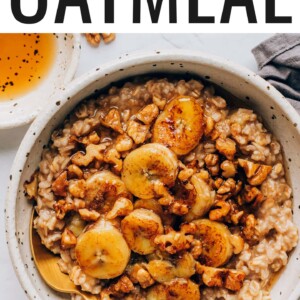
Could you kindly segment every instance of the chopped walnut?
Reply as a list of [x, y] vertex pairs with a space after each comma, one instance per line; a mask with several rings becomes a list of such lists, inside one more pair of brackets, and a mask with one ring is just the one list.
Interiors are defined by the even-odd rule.
[[61, 246], [63, 250], [69, 249], [75, 247], [76, 243], [77, 243], [77, 239], [75, 235], [74, 235], [72, 231], [66, 228], [65, 228], [62, 234], [61, 242]]
[[120, 160], [120, 155], [118, 151], [116, 149], [112, 148], [106, 151], [105, 152], [104, 157], [104, 161], [108, 163], [114, 164], [114, 167], [113, 167], [115, 171], [119, 172], [121, 171], [123, 166], [123, 162], [121, 158]]
[[116, 36], [116, 34], [114, 33], [101, 33], [101, 35], [105, 43], [107, 44], [115, 40]]
[[237, 198], [239, 205], [242, 205], [246, 203], [254, 203], [254, 206], [256, 206], [260, 204], [265, 198], [261, 191], [256, 187], [253, 187], [249, 185], [246, 185], [241, 193]]
[[216, 141], [216, 149], [229, 160], [233, 160], [234, 156], [236, 152], [236, 144], [233, 140], [229, 138], [224, 138], [226, 139], [219, 137]]
[[148, 125], [144, 125], [132, 120], [131, 119], [128, 123], [127, 134], [133, 139], [136, 144], [139, 144], [144, 143], [147, 138], [149, 131], [150, 126]]
[[219, 164], [219, 159], [218, 155], [214, 154], [208, 154], [204, 159], [206, 166], [212, 176], [214, 176], [218, 175], [220, 169]]
[[190, 248], [193, 240], [193, 236], [191, 235], [186, 235], [182, 232], [170, 231], [170, 232], [164, 235], [160, 235], [155, 238], [154, 240], [155, 244], [157, 244], [162, 251], [165, 251], [171, 254], [174, 254], [180, 251], [185, 250]]
[[196, 263], [196, 270], [198, 274], [202, 275], [202, 280], [205, 285], [209, 287], [220, 287], [228, 289], [232, 291], [238, 291], [242, 288], [243, 282], [245, 278], [245, 273], [240, 271], [229, 269], [220, 268], [216, 268], [204, 266], [199, 263]]
[[158, 107], [154, 104], [149, 104], [141, 110], [136, 114], [137, 119], [144, 123], [145, 125], [149, 125], [150, 124], [155, 120], [159, 113], [159, 111]]
[[26, 195], [30, 200], [35, 199], [36, 199], [38, 190], [38, 174], [39, 173], [35, 172], [32, 177], [30, 181], [31, 182], [25, 182], [24, 186], [26, 193]]
[[73, 180], [69, 181], [69, 186], [68, 188], [71, 195], [77, 198], [84, 198], [85, 196], [86, 188], [85, 184], [85, 180], [81, 179], [79, 180]]
[[234, 177], [237, 172], [236, 168], [236, 164], [234, 162], [227, 160], [226, 160], [221, 163], [220, 168], [223, 170], [222, 175], [223, 177], [228, 178]]
[[86, 33], [85, 36], [89, 44], [95, 47], [96, 47], [100, 44], [101, 40], [101, 38], [100, 33]]
[[142, 288], [147, 288], [155, 283], [155, 282], [151, 276], [143, 263], [137, 263], [133, 265], [130, 265], [127, 271], [127, 273], [130, 279], [133, 283], [138, 283], [140, 284]]
[[233, 233], [230, 237], [230, 241], [233, 247], [233, 250], [234, 254], [238, 254], [241, 253], [244, 248], [244, 240], [238, 235], [234, 235]]
[[68, 166], [68, 174], [70, 178], [76, 178], [81, 179], [83, 177], [83, 173], [81, 169], [77, 166], [73, 164], [72, 164]]
[[79, 209], [78, 211], [82, 219], [86, 221], [95, 221], [99, 219], [100, 215], [99, 213], [94, 210], [90, 210], [83, 208], [85, 209]]
[[242, 183], [240, 180], [238, 183], [232, 178], [228, 178], [228, 179], [221, 182], [220, 180], [216, 182], [215, 180], [214, 184], [216, 185], [217, 183], [218, 187], [216, 188], [218, 188], [216, 198], [218, 200], [226, 200], [233, 196], [237, 195], [241, 190], [242, 188]]
[[93, 144], [99, 144], [100, 140], [101, 140], [98, 134], [96, 134], [98, 133], [94, 131], [87, 136], [85, 136], [81, 139], [77, 139], [77, 141], [78, 141], [82, 144], [86, 145]]
[[200, 240], [194, 239], [191, 244], [191, 248], [190, 252], [194, 259], [197, 260], [202, 253], [202, 250], [203, 246]]
[[126, 198], [122, 197], [119, 197], [114, 204], [113, 208], [107, 213], [106, 218], [109, 219], [114, 219], [120, 216], [125, 216], [129, 214], [129, 213], [133, 211], [133, 206], [132, 201]]
[[68, 184], [67, 176], [67, 172], [65, 171], [61, 173], [52, 184], [52, 189], [55, 195], [57, 196], [66, 197], [67, 193], [67, 189], [69, 182]]
[[223, 200], [219, 200], [221, 201], [217, 201], [214, 205], [214, 207], [209, 213], [209, 219], [213, 221], [222, 221], [225, 216], [227, 216], [230, 211], [231, 208], [229, 203], [228, 203]]
[[101, 143], [103, 144], [95, 145], [91, 144], [86, 147], [86, 152], [85, 154], [81, 152], [80, 151], [75, 153], [72, 158], [72, 163], [77, 165], [80, 166], [87, 166], [95, 159], [99, 161], [103, 161], [103, 151], [107, 148], [108, 144], [106, 143]]
[[74, 203], [75, 202], [68, 202], [64, 200], [58, 200], [53, 206], [54, 209], [56, 213], [57, 218], [61, 220], [64, 218], [67, 212], [71, 211], [76, 209]]
[[133, 142], [131, 138], [126, 134], [122, 134], [117, 137], [115, 147], [118, 152], [125, 152], [131, 150], [133, 146]]
[[124, 298], [124, 294], [127, 294], [134, 290], [134, 286], [131, 280], [125, 275], [123, 275], [116, 283], [112, 284], [107, 288], [103, 289], [100, 294], [100, 299], [102, 300], [106, 300], [113, 299], [109, 296], [111, 295], [114, 296], [118, 298]]
[[103, 122], [102, 120], [102, 125], [108, 127], [121, 134], [124, 132], [122, 127], [121, 118], [119, 111], [116, 109], [111, 109], [106, 116], [105, 115]]
[[163, 110], [167, 102], [166, 99], [162, 99], [158, 96], [154, 95], [152, 100], [155, 105], [157, 105], [157, 107], [161, 110]]
[[209, 135], [212, 131], [214, 127], [215, 124], [213, 119], [211, 117], [207, 117], [205, 121], [205, 128], [204, 132], [205, 136], [209, 136]]
[[246, 217], [246, 218], [244, 227], [242, 231], [244, 236], [247, 240], [252, 240], [254, 238], [255, 234], [255, 230], [256, 222], [257, 222], [253, 214], [251, 214]]
[[238, 159], [239, 164], [244, 170], [247, 177], [249, 184], [254, 186], [261, 185], [266, 179], [269, 174], [272, 170], [272, 167], [267, 165], [257, 164], [247, 160], [242, 159]]

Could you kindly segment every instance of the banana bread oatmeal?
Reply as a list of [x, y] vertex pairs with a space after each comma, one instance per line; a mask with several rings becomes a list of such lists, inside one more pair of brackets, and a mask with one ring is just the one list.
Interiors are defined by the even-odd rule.
[[60, 255], [59, 266], [62, 272], [69, 274], [70, 279], [83, 290], [96, 295], [100, 299], [160, 299], [270, 299], [268, 288], [274, 275], [287, 264], [289, 252], [296, 246], [298, 238], [297, 229], [292, 220], [292, 209], [291, 190], [286, 181], [280, 144], [263, 125], [261, 119], [250, 109], [230, 107], [222, 97], [215, 95], [213, 87], [205, 86], [198, 80], [169, 79], [134, 80], [119, 87], [111, 87], [107, 92], [83, 101], [65, 120], [62, 126], [53, 132], [49, 145], [44, 149], [39, 168], [25, 187], [29, 198], [35, 200], [36, 217], [33, 225], [45, 246], [55, 254]]

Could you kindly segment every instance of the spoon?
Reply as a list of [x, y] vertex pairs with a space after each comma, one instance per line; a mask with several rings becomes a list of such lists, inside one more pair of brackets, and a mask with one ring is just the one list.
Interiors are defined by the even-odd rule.
[[34, 259], [37, 268], [41, 276], [46, 283], [53, 289], [59, 292], [66, 293], [73, 293], [81, 296], [85, 300], [94, 300], [99, 299], [94, 295], [81, 291], [79, 287], [78, 287], [70, 280], [69, 276], [61, 272], [57, 263], [59, 259], [59, 257], [50, 252], [41, 242], [40, 238], [33, 226], [34, 209], [31, 216], [30, 227], [30, 243], [32, 255]]

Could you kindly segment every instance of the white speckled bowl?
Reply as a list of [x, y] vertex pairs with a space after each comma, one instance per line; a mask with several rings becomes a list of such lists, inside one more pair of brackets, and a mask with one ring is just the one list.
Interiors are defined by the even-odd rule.
[[[56, 293], [47, 286], [40, 277], [31, 258], [29, 243], [29, 221], [32, 208], [32, 204], [27, 201], [24, 195], [23, 182], [27, 180], [38, 166], [43, 145], [47, 144], [52, 130], [60, 124], [68, 113], [85, 97], [115, 81], [134, 75], [157, 72], [185, 73], [187, 72], [199, 75], [222, 87], [244, 101], [263, 117], [266, 124], [281, 142], [285, 155], [286, 168], [294, 194], [294, 220], [300, 229], [300, 188], [299, 184], [300, 174], [300, 133], [299, 129], [300, 119], [297, 113], [282, 95], [265, 81], [252, 72], [229, 61], [206, 54], [189, 51], [173, 51], [168, 50], [127, 55], [118, 61], [111, 62], [94, 70], [72, 82], [66, 89], [61, 91], [56, 101], [49, 103], [48, 109], [41, 112], [28, 131], [20, 147], [11, 171], [10, 182], [6, 205], [6, 218], [7, 240], [13, 265], [21, 283], [28, 296], [32, 299], [68, 299], [68, 296]], [[288, 265], [273, 288], [272, 293], [273, 299], [295, 299], [299, 291], [295, 290], [300, 274], [300, 243], [291, 255]], [[59, 101], [60, 105], [55, 105]]]
[[81, 46], [80, 45], [80, 34], [57, 34], [56, 37], [57, 46], [53, 64], [48, 72], [39, 85], [37, 85], [34, 89], [23, 95], [16, 98], [16, 100], [0, 101], [0, 129], [4, 129], [16, 127], [29, 123], [35, 118], [42, 109], [42, 108], [47, 106], [55, 94], [60, 92], [73, 78], [76, 71], [79, 60]]

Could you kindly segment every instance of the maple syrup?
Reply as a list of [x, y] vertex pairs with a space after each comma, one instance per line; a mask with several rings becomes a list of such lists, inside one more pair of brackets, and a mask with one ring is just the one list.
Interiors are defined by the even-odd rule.
[[0, 101], [13, 100], [33, 90], [46, 76], [50, 70], [54, 60], [56, 49], [56, 40], [55, 35], [51, 34], [0, 34]]

